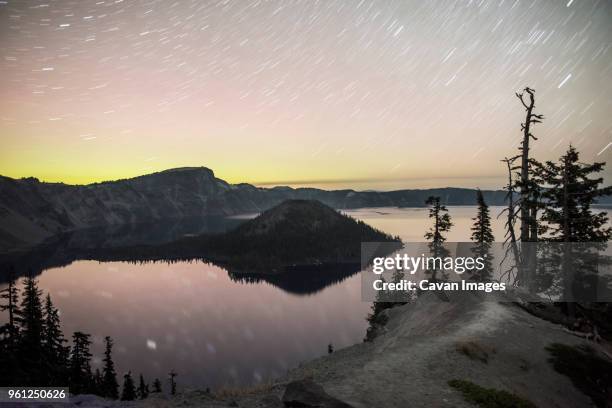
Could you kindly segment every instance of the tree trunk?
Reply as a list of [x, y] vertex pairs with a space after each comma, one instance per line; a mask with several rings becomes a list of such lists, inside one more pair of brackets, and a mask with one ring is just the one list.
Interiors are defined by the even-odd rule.
[[529, 92], [530, 98], [530, 102], [527, 106], [523, 101], [523, 103], [526, 108], [526, 119], [523, 125], [523, 139], [521, 145], [522, 154], [521, 155], [521, 186], [520, 190], [521, 200], [520, 206], [521, 228], [520, 241], [525, 242], [530, 241], [530, 226], [532, 223], [531, 218], [529, 194], [529, 161], [530, 127], [532, 120], [532, 114], [534, 106], [534, 94]]

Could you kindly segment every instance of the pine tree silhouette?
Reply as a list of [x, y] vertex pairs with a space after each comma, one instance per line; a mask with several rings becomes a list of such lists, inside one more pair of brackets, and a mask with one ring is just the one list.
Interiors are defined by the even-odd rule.
[[23, 379], [22, 385], [32, 386], [45, 384], [45, 367], [43, 347], [43, 332], [44, 328], [43, 309], [41, 299], [41, 292], [38, 288], [36, 280], [30, 276], [23, 280], [24, 290], [21, 306], [23, 316], [20, 320], [22, 333], [19, 351], [19, 358], [21, 363], [22, 369], [26, 375]]
[[471, 237], [472, 241], [481, 244], [489, 244], [495, 241], [491, 228], [491, 223], [490, 219], [489, 208], [485, 201], [481, 190], [477, 189], [477, 202], [478, 208], [476, 217], [472, 219], [474, 223], [471, 229], [472, 233]]
[[542, 217], [545, 224], [544, 231], [548, 233], [550, 240], [564, 242], [605, 242], [611, 239], [612, 229], [607, 226], [608, 218], [605, 212], [594, 213], [592, 207], [598, 197], [612, 193], [612, 187], [600, 188], [604, 180], [600, 177], [591, 177], [603, 170], [605, 163], [601, 162], [590, 164], [584, 164], [579, 162], [579, 153], [570, 145], [567, 151], [556, 163], [548, 161], [542, 170], [542, 177], [547, 186], [544, 196], [548, 201]]
[[70, 391], [75, 394], [87, 393], [91, 390], [93, 382], [90, 363], [92, 355], [89, 348], [91, 344], [90, 335], [78, 331], [73, 334], [73, 344], [71, 352], [70, 365]]
[[102, 389], [101, 387], [102, 394], [105, 398], [114, 399], [119, 399], [119, 387], [116, 376], [116, 372], [114, 367], [114, 363], [112, 359], [112, 353], [113, 341], [110, 336], [105, 336], [105, 349], [103, 363], [104, 363], [102, 379]]
[[7, 312], [9, 319], [7, 323], [0, 328], [0, 334], [5, 341], [5, 344], [11, 348], [16, 346], [19, 336], [19, 328], [18, 326], [19, 320], [22, 315], [18, 302], [19, 298], [19, 294], [14, 277], [14, 270], [9, 271], [9, 279], [8, 286], [4, 289], [0, 291], [0, 312]]
[[139, 399], [143, 399], [147, 398], [149, 393], [148, 386], [145, 382], [142, 374], [140, 374], [139, 378], [138, 395]]
[[[377, 291], [376, 296], [376, 300], [372, 303], [371, 310], [366, 319], [369, 325], [365, 334], [364, 342], [372, 341], [378, 334], [378, 329], [386, 324], [388, 318], [381, 312], [393, 306], [391, 303], [387, 302], [385, 291]], [[381, 275], [380, 279], [385, 283], [385, 278]]]
[[452, 226], [451, 218], [446, 207], [440, 203], [440, 197], [430, 196], [425, 202], [426, 205], [430, 206], [429, 213], [429, 218], [434, 219], [434, 224], [425, 235], [425, 238], [435, 244], [441, 244], [446, 241], [446, 237], [442, 234], [449, 231]]
[[14, 276], [14, 271], [11, 266], [9, 273], [9, 279], [8, 286], [0, 292], [0, 312], [7, 312], [8, 316], [8, 322], [0, 327], [0, 368], [0, 384], [7, 386], [21, 384], [21, 379], [23, 378], [22, 365], [19, 358], [18, 348], [21, 342], [19, 322], [22, 316], [21, 310], [19, 306], [19, 292], [16, 286]]
[[47, 366], [46, 369], [48, 380], [46, 384], [53, 386], [57, 386], [66, 385], [68, 378], [68, 370], [69, 348], [64, 344], [68, 341], [64, 338], [60, 323], [59, 313], [53, 304], [50, 295], [47, 294], [45, 305], [45, 323], [43, 331], [43, 345], [45, 358]]
[[[424, 203], [429, 206], [429, 218], [433, 220], [434, 224], [424, 236], [428, 240], [430, 241], [429, 246], [430, 252], [433, 257], [439, 258], [443, 258], [449, 255], [449, 251], [443, 245], [446, 240], [444, 233], [449, 232], [452, 226], [451, 218], [446, 207], [440, 203], [440, 197], [430, 196]], [[437, 280], [437, 270], [431, 270], [432, 276], [431, 280], [433, 281]]]
[[158, 379], [160, 378], [156, 378], [153, 383], [153, 393], [161, 393], [162, 391], [162, 385], [160, 380]]
[[[597, 300], [597, 286], [609, 286], [609, 283], [601, 285], [597, 282], [602, 279], [599, 275], [599, 253], [612, 236], [612, 229], [608, 225], [608, 218], [606, 212], [594, 212], [592, 208], [598, 197], [612, 193], [612, 187], [601, 188], [604, 179], [595, 175], [603, 170], [605, 163], [598, 162], [591, 164], [580, 163], [578, 151], [571, 144], [567, 151], [556, 163], [549, 161], [542, 167], [542, 177], [547, 187], [544, 193], [547, 203], [542, 218], [543, 224], [542, 229], [548, 241], [561, 242], [550, 249], [547, 255], [552, 261], [552, 271], [549, 275], [561, 289], [562, 297], [565, 302], [561, 303], [562, 310], [572, 319], [577, 315], [576, 301]], [[586, 309], [591, 312], [596, 309], [601, 309], [600, 305], [586, 305]], [[612, 314], [612, 310], [608, 307], [608, 319]], [[596, 313], [606, 319], [605, 314]]]
[[124, 381], [123, 388], [121, 396], [121, 400], [126, 401], [131, 401], [136, 399], [136, 391], [135, 387], [134, 382], [131, 376], [131, 372], [128, 371], [128, 373], [124, 375]]
[[[103, 375], [98, 369], [93, 376], [91, 368], [90, 335], [78, 331], [73, 334], [72, 348], [66, 345], [67, 341], [63, 334], [58, 310], [53, 303], [51, 297], [48, 293], [43, 306], [41, 292], [35, 279], [30, 276], [23, 280], [23, 294], [19, 303], [19, 292], [12, 278], [8, 286], [0, 292], [0, 311], [6, 311], [10, 321], [0, 327], [0, 384], [26, 386], [69, 386], [72, 394], [92, 393], [114, 399], [118, 399], [118, 386], [112, 356], [112, 338], [105, 337], [106, 345]], [[144, 389], [148, 395], [148, 385], [144, 384]]]
[[477, 189], [477, 206], [478, 204], [477, 215], [472, 219], [474, 223], [471, 229], [472, 232], [471, 239], [476, 244], [472, 249], [475, 256], [483, 258], [485, 267], [480, 271], [475, 270], [472, 276], [478, 280], [484, 280], [489, 279], [492, 272], [492, 256], [490, 252], [491, 246], [495, 239], [492, 232], [489, 208], [485, 201], [481, 190]]

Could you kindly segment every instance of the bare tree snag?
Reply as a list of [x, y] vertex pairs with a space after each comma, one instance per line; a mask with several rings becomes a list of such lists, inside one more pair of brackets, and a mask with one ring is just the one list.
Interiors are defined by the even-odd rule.
[[[520, 240], [522, 242], [533, 241], [537, 240], [537, 207], [533, 200], [530, 183], [530, 161], [529, 157], [530, 143], [530, 139], [538, 140], [531, 132], [531, 124], [541, 123], [544, 118], [543, 115], [534, 113], [535, 103], [534, 90], [526, 86], [523, 93], [516, 93], [517, 98], [520, 100], [526, 111], [526, 117], [525, 122], [520, 125], [523, 132], [523, 139], [519, 148], [521, 152], [520, 181], [519, 180], [521, 202], [520, 203], [520, 217], [521, 221]], [[526, 102], [525, 92], [529, 98]]]

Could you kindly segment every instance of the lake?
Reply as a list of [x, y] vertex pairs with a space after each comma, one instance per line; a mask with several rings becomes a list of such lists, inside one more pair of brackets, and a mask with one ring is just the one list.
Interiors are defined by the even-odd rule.
[[[366, 320], [371, 304], [361, 300], [360, 274], [334, 280], [316, 290], [289, 290], [283, 286], [263, 281], [247, 282], [233, 279], [223, 268], [201, 262], [155, 263], [101, 262], [70, 259], [65, 266], [46, 268], [39, 276], [39, 286], [46, 293], [50, 293], [61, 313], [63, 328], [66, 334], [76, 331], [91, 333], [93, 338], [94, 368], [100, 367], [104, 336], [109, 335], [115, 340], [114, 358], [119, 374], [130, 370], [136, 375], [143, 373], [149, 383], [157, 376], [165, 383], [168, 372], [172, 369], [178, 372], [178, 387], [215, 387], [253, 384], [282, 375], [289, 369], [304, 361], [326, 354], [329, 342], [339, 349], [362, 341], [367, 327]], [[429, 224], [427, 208], [369, 208], [344, 212], [390, 234], [399, 235], [405, 242], [421, 242]], [[448, 241], [468, 241], [476, 207], [449, 207], [454, 225], [448, 236]], [[502, 208], [491, 208], [493, 230], [497, 241], [503, 241], [503, 220], [495, 218]], [[304, 283], [298, 279], [292, 286], [297, 288]]]

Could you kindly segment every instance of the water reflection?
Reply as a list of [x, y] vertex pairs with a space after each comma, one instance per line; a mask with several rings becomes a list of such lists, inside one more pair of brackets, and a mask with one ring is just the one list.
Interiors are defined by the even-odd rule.
[[333, 265], [310, 266], [302, 268], [290, 268], [283, 273], [269, 274], [255, 274], [247, 273], [227, 272], [231, 280], [245, 284], [257, 284], [262, 282], [266, 282], [281, 289], [286, 292], [298, 295], [309, 295], [314, 294], [324, 289], [329, 286], [340, 283], [360, 271], [360, 264], [337, 264]]
[[0, 253], [0, 283], [6, 283], [8, 279], [9, 267], [14, 269], [17, 276], [23, 276], [29, 273], [36, 275], [47, 269], [62, 266], [66, 266], [79, 259], [88, 259], [101, 260], [106, 251], [110, 249], [143, 245], [157, 245], [175, 241], [180, 238], [202, 234], [212, 234], [221, 233], [234, 228], [244, 221], [244, 219], [227, 217], [198, 217], [175, 220], [165, 220], [153, 223], [130, 224], [100, 228], [94, 228], [79, 230], [55, 236], [26, 252], [20, 252]]
[[103, 335], [111, 335], [115, 340], [117, 369], [142, 373], [151, 380], [155, 377], [165, 378], [171, 367], [178, 372], [181, 386], [214, 387], [225, 384], [246, 384], [280, 375], [300, 362], [326, 353], [330, 342], [339, 348], [360, 341], [365, 332], [369, 304], [361, 301], [359, 275], [344, 278], [341, 285], [329, 286], [312, 296], [297, 296], [262, 280], [245, 285], [217, 266], [196, 262], [134, 264], [122, 262], [77, 261], [68, 266], [46, 270], [39, 277], [41, 290], [50, 293], [61, 312], [64, 333], [82, 330], [94, 335], [94, 355], [101, 356]]
[[12, 265], [21, 276], [29, 272], [38, 275], [40, 288], [52, 296], [61, 314], [63, 329], [68, 337], [76, 330], [91, 333], [93, 337], [94, 369], [101, 364], [102, 340], [107, 334], [114, 338], [118, 372], [131, 370], [138, 375], [141, 371], [150, 382], [156, 377], [164, 379], [171, 368], [178, 372], [180, 386], [215, 387], [222, 385], [244, 385], [279, 376], [302, 361], [325, 354], [329, 343], [341, 348], [360, 341], [364, 335], [369, 304], [360, 300], [359, 265], [297, 269], [278, 275], [258, 275], [234, 272], [197, 260], [187, 261], [97, 262], [102, 259], [108, 260], [108, 249], [137, 245], [153, 245], [172, 241], [187, 235], [222, 232], [245, 220], [218, 218], [171, 224], [134, 225], [108, 229], [92, 229], [59, 236], [24, 254], [5, 254], [0, 256], [0, 262]]

